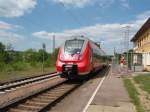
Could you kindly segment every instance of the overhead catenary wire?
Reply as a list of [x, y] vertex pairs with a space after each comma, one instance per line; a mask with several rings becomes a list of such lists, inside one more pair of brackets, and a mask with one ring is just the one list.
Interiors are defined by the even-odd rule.
[[74, 18], [74, 20], [78, 25], [82, 26], [82, 24], [79, 20], [70, 10], [66, 9], [66, 7], [64, 3], [60, 1], [59, 4], [64, 7], [69, 14], [69, 16], [70, 14], [73, 20]]

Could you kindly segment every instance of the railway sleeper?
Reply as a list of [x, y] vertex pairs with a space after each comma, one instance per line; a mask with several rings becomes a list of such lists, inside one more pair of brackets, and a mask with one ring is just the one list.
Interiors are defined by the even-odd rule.
[[40, 100], [44, 99], [45, 101], [45, 99], [50, 100], [54, 100], [58, 98], [57, 96], [41, 96], [37, 97], [42, 99]]
[[47, 103], [39, 102], [30, 101], [26, 101], [24, 104], [36, 106], [43, 106], [47, 105]]
[[[23, 110], [23, 109], [18, 109], [18, 108], [11, 108], [10, 110], [8, 110], [8, 112], [34, 112], [33, 110]], [[36, 111], [35, 111], [36, 112]]]
[[29, 105], [21, 104], [16, 107], [17, 108], [25, 110], [32, 110], [35, 111], [33, 110], [37, 111], [41, 109], [43, 107], [41, 106], [37, 106]]
[[46, 98], [45, 97], [51, 98], [55, 98], [59, 96], [60, 96], [60, 94], [56, 95], [50, 94], [45, 94], [39, 97], [44, 98], [42, 97]]
[[51, 101], [48, 99], [43, 99], [35, 98], [30, 101], [40, 102], [45, 103], [47, 103]]
[[54, 94], [54, 95], [63, 93], [71, 89], [71, 88], [62, 90], [52, 91], [48, 92], [48, 94]]
[[[43, 94], [54, 94], [54, 95], [63, 93], [68, 90], [60, 90], [60, 91], [50, 91], [50, 92], [47, 92]], [[69, 90], [69, 89], [68, 89]]]
[[59, 87], [52, 90], [64, 89], [66, 89], [72, 87], [73, 85], [66, 84], [68, 85], [63, 85], [63, 87]]
[[60, 89], [64, 89], [72, 87], [74, 84], [72, 85], [73, 84], [68, 84], [63, 87], [60, 87]]
[[53, 92], [49, 93], [50, 96], [56, 96], [57, 97], [65, 93], [65, 91], [60, 91], [59, 93]]
[[57, 93], [58, 92], [70, 89], [71, 88], [62, 88], [64, 89], [60, 88], [62, 89], [58, 89], [52, 90]]
[[55, 98], [49, 100], [47, 99], [43, 99], [45, 100], [41, 99], [39, 101], [38, 97], [37, 100], [35, 97], [34, 99], [27, 101], [23, 104], [18, 105], [17, 107], [13, 108], [10, 109], [10, 112], [35, 112], [39, 111], [44, 107], [48, 105], [53, 102], [53, 101], [57, 99], [58, 98], [53, 99]]
[[63, 90], [53, 90], [45, 93], [51, 94], [56, 93], [56, 94], [62, 92], [60, 91], [65, 91]]
[[71, 87], [67, 87], [69, 88], [64, 88], [52, 90], [57, 93], [58, 93], [62, 91], [65, 91], [71, 89]]

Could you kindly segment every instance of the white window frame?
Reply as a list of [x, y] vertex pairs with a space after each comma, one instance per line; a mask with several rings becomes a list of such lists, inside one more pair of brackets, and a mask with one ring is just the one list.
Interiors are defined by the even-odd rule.
[[148, 52], [147, 55], [147, 65], [150, 65], [150, 52]]

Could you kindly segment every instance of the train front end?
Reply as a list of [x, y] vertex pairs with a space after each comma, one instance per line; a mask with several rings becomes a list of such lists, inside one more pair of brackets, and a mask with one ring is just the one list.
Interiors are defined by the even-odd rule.
[[64, 44], [60, 49], [58, 55], [58, 57], [56, 63], [56, 68], [57, 72], [59, 72], [61, 77], [64, 78], [73, 79], [77, 79], [75, 78], [81, 77], [85, 75], [90, 72], [89, 60], [88, 56], [89, 58], [89, 49], [88, 42], [85, 40], [81, 38], [82, 39], [78, 38], [77, 38], [70, 40], [66, 40]]

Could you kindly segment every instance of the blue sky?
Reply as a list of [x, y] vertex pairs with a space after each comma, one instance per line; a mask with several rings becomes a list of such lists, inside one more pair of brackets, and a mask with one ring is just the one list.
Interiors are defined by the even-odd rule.
[[148, 0], [136, 1], [138, 0], [0, 0], [0, 41], [6, 44], [11, 43], [16, 50], [25, 50], [29, 48], [39, 49], [42, 45], [42, 43], [46, 43], [47, 51], [52, 52], [52, 36], [55, 35], [56, 37], [56, 44], [58, 48], [64, 40], [70, 38], [70, 36], [79, 35], [84, 35], [89, 38], [95, 41], [101, 41], [102, 47], [106, 52], [108, 54], [112, 54], [115, 47], [118, 52], [123, 51], [123, 39], [126, 26], [130, 26], [130, 38], [132, 38], [137, 31], [141, 26], [150, 16], [150, 1]]

